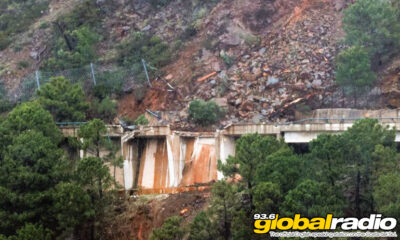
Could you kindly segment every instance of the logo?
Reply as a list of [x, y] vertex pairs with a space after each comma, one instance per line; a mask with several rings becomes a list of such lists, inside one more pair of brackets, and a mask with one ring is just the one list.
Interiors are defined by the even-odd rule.
[[[397, 227], [397, 220], [394, 218], [382, 218], [382, 214], [371, 214], [370, 217], [360, 219], [351, 217], [347, 218], [336, 218], [331, 214], [329, 214], [323, 218], [322, 217], [310, 218], [303, 217], [299, 214], [295, 214], [293, 218], [287, 217], [279, 218], [279, 214], [254, 214], [254, 233], [259, 234], [265, 234], [269, 233], [273, 237], [278, 234], [281, 237], [287, 237], [285, 233], [281, 234], [273, 232], [274, 230], [285, 231], [303, 231], [301, 232], [289, 232], [291, 237], [303, 237], [304, 233], [309, 234], [305, 237], [330, 237], [338, 235], [338, 237], [349, 236], [354, 237], [354, 231], [365, 231], [363, 232], [356, 232], [363, 237], [367, 237], [371, 235], [376, 236], [374, 233], [379, 233], [379, 236], [390, 237], [397, 237], [396, 232], [387, 232], [394, 229]], [[350, 234], [343, 232], [337, 232], [334, 230], [351, 231]], [[326, 234], [320, 234], [322, 230]], [[317, 233], [318, 230], [319, 234], [313, 234], [313, 232]], [[384, 232], [376, 232], [378, 231], [386, 231]], [[329, 232], [334, 233], [335, 234], [329, 234]], [[306, 231], [312, 231], [310, 232], [304, 232]]]

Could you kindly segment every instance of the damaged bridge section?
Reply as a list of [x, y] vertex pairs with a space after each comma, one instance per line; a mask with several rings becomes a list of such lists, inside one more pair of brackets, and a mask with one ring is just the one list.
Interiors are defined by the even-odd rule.
[[126, 189], [133, 189], [142, 194], [159, 193], [170, 193], [193, 190], [201, 190], [207, 187], [206, 184], [218, 180], [216, 150], [216, 139], [214, 133], [190, 133], [174, 132], [165, 126], [155, 126], [150, 128], [132, 132], [126, 135], [122, 139], [122, 148], [124, 159], [124, 184]]
[[[125, 131], [119, 126], [108, 126], [108, 135], [113, 141], [121, 142], [121, 154], [124, 160], [123, 169], [115, 169], [111, 171], [115, 176], [118, 182], [128, 191], [132, 191], [138, 194], [148, 194], [173, 193], [196, 190], [204, 190], [213, 182], [223, 178], [223, 174], [217, 170], [217, 161], [221, 160], [225, 164], [227, 157], [235, 155], [235, 141], [243, 135], [256, 133], [283, 139], [286, 143], [295, 144], [307, 144], [321, 134], [340, 134], [352, 126], [357, 119], [372, 118], [378, 119], [381, 124], [396, 129], [396, 142], [400, 142], [400, 110], [379, 110], [371, 111], [344, 109], [325, 109], [314, 111], [313, 115], [303, 119], [288, 123], [250, 124], [234, 124], [213, 132], [185, 132], [171, 130], [169, 125], [142, 126], [132, 131]], [[60, 128], [66, 136], [76, 136], [77, 128], [65, 126]], [[79, 156], [83, 157], [90, 153], [81, 152]]]

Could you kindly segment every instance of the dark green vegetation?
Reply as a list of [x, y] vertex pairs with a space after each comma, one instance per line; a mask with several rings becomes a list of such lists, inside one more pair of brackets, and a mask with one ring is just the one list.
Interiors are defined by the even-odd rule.
[[399, 9], [392, 5], [397, 1], [384, 1], [364, 0], [360, 0], [351, 5], [344, 13], [343, 26], [346, 33], [346, 43], [352, 46], [358, 45], [364, 47], [370, 56], [378, 60], [383, 60], [391, 56], [400, 44], [400, 30], [399, 13], [400, 9]]
[[[63, 138], [51, 114], [40, 104], [41, 100], [22, 104], [13, 109], [6, 118], [0, 119], [0, 192], [2, 196], [0, 200], [0, 239], [18, 240], [33, 239], [52, 239], [56, 236], [67, 237], [74, 235], [83, 239], [99, 239], [98, 233], [100, 228], [99, 223], [114, 197], [112, 187], [117, 187], [106, 164], [116, 167], [121, 167], [121, 159], [115, 156], [118, 149], [106, 136], [106, 128], [103, 121], [95, 119], [82, 126], [78, 134], [82, 142], [74, 141], [75, 147], [93, 152], [92, 156], [77, 160], [73, 160], [62, 149], [62, 144], [73, 143]], [[53, 110], [60, 107], [59, 103], [52, 105], [45, 101], [44, 106]], [[109, 154], [105, 156], [100, 156], [100, 149], [107, 149]], [[64, 79], [54, 80], [58, 83], [65, 84]], [[59, 116], [55, 110], [54, 116]]]
[[[87, 65], [92, 62], [97, 62], [99, 57], [96, 51], [97, 44], [108, 37], [108, 34], [104, 34], [102, 27], [103, 19], [111, 14], [114, 2], [107, 0], [100, 3], [93, 1], [85, 0], [78, 5], [75, 9], [68, 14], [59, 17], [53, 24], [53, 31], [52, 56], [46, 60], [42, 68], [44, 71], [57, 71], [66, 69], [77, 68]], [[145, 59], [149, 65], [149, 71], [152, 72], [169, 62], [171, 55], [168, 44], [162, 41], [159, 37], [139, 32], [132, 32], [129, 37], [115, 46], [118, 54], [112, 61], [119, 65], [131, 68], [135, 75], [142, 75], [137, 77], [145, 81], [141, 60]], [[161, 5], [165, 5], [169, 1], [160, 1], [157, 3], [151, 2], [152, 4]]]
[[[50, 82], [42, 86], [40, 90], [37, 90], [37, 101], [47, 110], [52, 114], [56, 122], [82, 122], [94, 118], [99, 118], [109, 123], [117, 116], [117, 104], [116, 100], [110, 99], [113, 93], [112, 89], [108, 89], [103, 84], [95, 86], [92, 91], [93, 95], [91, 99], [87, 98], [81, 84], [79, 83], [72, 84], [69, 80], [63, 77], [50, 78]], [[147, 123], [142, 124], [146, 125]]]
[[80, 84], [71, 84], [69, 80], [63, 77], [57, 77], [51, 79], [49, 83], [45, 84], [41, 89], [37, 91], [38, 98], [38, 102], [47, 110], [53, 115], [55, 121], [59, 122], [63, 121], [68, 122], [73, 122], [84, 121], [86, 118], [85, 111], [89, 109], [89, 103], [84, 100], [84, 93], [82, 88]]
[[[57, 76], [59, 72], [65, 70], [66, 76], [74, 83], [81, 83], [84, 87], [87, 94], [91, 96], [92, 110], [86, 115], [101, 118], [110, 122], [116, 115], [115, 108], [116, 104], [115, 100], [124, 95], [123, 86], [133, 82], [137, 85], [148, 85], [142, 62], [143, 58], [146, 62], [147, 69], [151, 78], [158, 75], [158, 70], [170, 62], [172, 56], [170, 46], [160, 38], [150, 33], [136, 32], [131, 32], [128, 36], [118, 43], [113, 42], [112, 46], [108, 46], [108, 42], [114, 41], [104, 28], [104, 19], [114, 18], [115, 8], [123, 7], [113, 1], [99, 1], [83, 0], [69, 13], [59, 16], [49, 27], [51, 38], [48, 56], [40, 66], [44, 76]], [[145, 96], [146, 87], [133, 89], [135, 97], [139, 102]], [[91, 68], [89, 67], [91, 63], [97, 63], [94, 72], [97, 82], [97, 86], [92, 86]], [[98, 53], [98, 48], [104, 48], [105, 44], [108, 52], [116, 53], [111, 56], [105, 56]]]
[[190, 103], [188, 111], [189, 117], [191, 119], [197, 124], [201, 125], [202, 126], [206, 126], [211, 125], [215, 123], [220, 119], [222, 115], [222, 111], [218, 105], [213, 101], [210, 101], [206, 102], [202, 100], [195, 100]]
[[4, 84], [2, 83], [0, 83], [0, 114], [10, 111], [12, 109], [13, 105], [7, 98], [5, 89], [4, 88]]
[[152, 36], [141, 32], [132, 32], [129, 38], [125, 40], [117, 46], [118, 52], [118, 58], [117, 62], [121, 65], [131, 68], [137, 79], [145, 80], [145, 73], [143, 69], [142, 60], [143, 58], [146, 62], [149, 73], [153, 73], [170, 62], [172, 56], [168, 44], [156, 36]]
[[[64, 32], [63, 34], [65, 43], [57, 43], [55, 47], [57, 50], [54, 57], [49, 58], [45, 63], [43, 67], [44, 70], [54, 71], [55, 70], [62, 70], [70, 68], [78, 68], [96, 60], [95, 48], [101, 37], [84, 25], [81, 27], [68, 33]], [[70, 42], [74, 42], [73, 46]]]
[[343, 51], [338, 55], [337, 60], [337, 64], [336, 81], [339, 85], [343, 86], [347, 94], [353, 95], [356, 102], [358, 97], [362, 93], [368, 92], [367, 91], [373, 84], [376, 79], [375, 73], [371, 69], [371, 62], [367, 52], [363, 48], [358, 46], [354, 46], [347, 49]]
[[357, 106], [357, 98], [362, 94], [367, 92], [375, 82], [376, 77], [373, 71], [392, 57], [400, 45], [400, 11], [397, 0], [387, 1], [363, 0], [358, 0], [347, 8], [344, 12], [343, 27], [346, 34], [345, 43], [350, 47], [341, 53], [337, 59], [337, 65], [336, 82], [343, 87], [347, 94], [354, 96], [355, 104]]
[[53, 22], [53, 29], [54, 33], [52, 47], [52, 57], [46, 60], [42, 68], [47, 71], [61, 70], [71, 68], [81, 67], [90, 63], [96, 60], [97, 56], [95, 51], [97, 43], [101, 40], [101, 36], [96, 32], [101, 23], [101, 20], [104, 16], [99, 7], [94, 1], [90, 1], [84, 0], [74, 10], [67, 14], [59, 17], [56, 21]]
[[[238, 183], [217, 182], [212, 189], [212, 195], [209, 209], [198, 214], [189, 225], [180, 229], [187, 232], [191, 240], [204, 239], [261, 239], [253, 234], [253, 223], [252, 218], [254, 213], [278, 213], [282, 216], [292, 217], [298, 213], [307, 217], [323, 217], [330, 212], [338, 217], [364, 217], [374, 213], [381, 213], [385, 216], [400, 218], [400, 201], [398, 191], [400, 187], [399, 155], [394, 141], [395, 137], [395, 131], [381, 126], [376, 120], [366, 119], [357, 122], [347, 131], [341, 135], [321, 135], [315, 140], [310, 143], [310, 152], [303, 155], [295, 154], [287, 144], [272, 137], [261, 136], [257, 134], [243, 136], [236, 143], [236, 156], [228, 158], [225, 164], [219, 163], [219, 169], [223, 171], [226, 177], [233, 178], [237, 173], [243, 177]], [[171, 219], [166, 226], [157, 231], [167, 235]], [[162, 239], [176, 239], [172, 234]]]
[[185, 232], [182, 228], [179, 227], [182, 221], [182, 218], [178, 217], [171, 217], [167, 219], [166, 219], [162, 227], [160, 228], [154, 229], [150, 237], [151, 240], [180, 240], [184, 236]]
[[128, 125], [146, 125], [150, 122], [149, 121], [143, 113], [142, 115], [141, 115], [136, 119], [132, 119], [128, 117], [122, 117], [122, 120]]

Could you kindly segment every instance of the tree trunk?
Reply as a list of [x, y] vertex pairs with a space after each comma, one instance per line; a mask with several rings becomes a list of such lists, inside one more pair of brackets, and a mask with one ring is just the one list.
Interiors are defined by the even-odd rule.
[[53, 22], [54, 25], [56, 25], [62, 35], [67, 46], [70, 52], [71, 51], [73, 50], [73, 48], [69, 38], [65, 33], [65, 31], [63, 27], [62, 27], [60, 23], [56, 22]]
[[227, 218], [228, 218], [227, 215], [227, 211], [226, 202], [224, 198], [224, 229], [225, 227], [224, 232], [224, 238], [225, 240], [229, 240], [230, 236], [230, 228], [229, 224], [230, 225]]
[[361, 213], [360, 204], [360, 185], [361, 179], [360, 174], [360, 170], [357, 170], [356, 186], [355, 193], [355, 200], [356, 214], [357, 218], [360, 218]]
[[[252, 189], [252, 185], [250, 181], [248, 181], [248, 188], [249, 192], [250, 204], [251, 210], [252, 212], [255, 208], [254, 204], [253, 203], [253, 198]], [[251, 215], [251, 212], [250, 213]]]

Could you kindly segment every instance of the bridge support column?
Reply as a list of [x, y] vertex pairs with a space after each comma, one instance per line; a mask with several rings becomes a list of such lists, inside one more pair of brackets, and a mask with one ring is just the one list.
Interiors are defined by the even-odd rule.
[[[220, 135], [216, 138], [216, 142], [217, 150], [216, 152], [217, 160], [221, 160], [222, 163], [226, 163], [227, 158], [230, 156], [234, 156], [235, 154], [235, 138], [231, 136], [227, 136], [222, 134], [218, 134]], [[218, 179], [219, 180], [223, 179], [223, 177], [224, 177], [222, 172], [218, 171], [217, 173]]]

